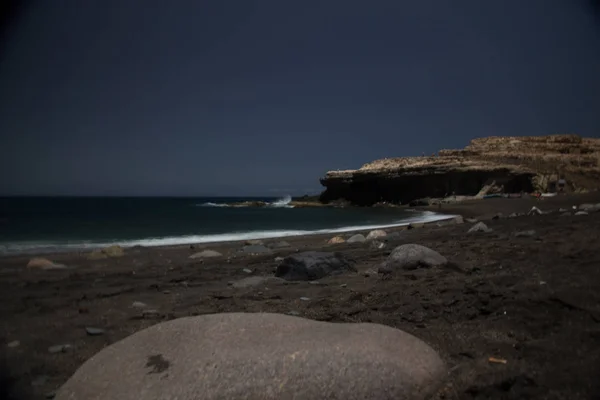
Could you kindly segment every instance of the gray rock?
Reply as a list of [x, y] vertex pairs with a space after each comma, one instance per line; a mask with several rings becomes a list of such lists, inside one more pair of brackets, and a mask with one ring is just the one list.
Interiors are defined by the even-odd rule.
[[269, 248], [273, 249], [277, 249], [286, 248], [291, 246], [288, 242], [284, 241], [277, 241], [279, 242], [275, 242], [268, 245]]
[[473, 218], [466, 218], [465, 220], [466, 222], [474, 224], [478, 222], [478, 220]]
[[148, 309], [142, 311], [142, 317], [145, 319], [153, 319], [158, 318], [160, 317], [160, 313], [158, 310], [154, 309]]
[[52, 346], [48, 348], [48, 352], [52, 354], [61, 353], [65, 353], [69, 351], [72, 347], [70, 344], [60, 344], [62, 345], [58, 345]]
[[257, 286], [262, 284], [273, 283], [277, 283], [283, 280], [270, 276], [251, 276], [235, 281], [231, 282], [231, 286], [235, 288], [245, 288]]
[[300, 313], [297, 311], [289, 311], [285, 314], [289, 315], [294, 316], [300, 316]]
[[345, 258], [342, 254], [330, 252], [323, 252], [309, 251], [291, 255], [285, 258], [278, 267], [275, 275], [286, 280], [297, 280], [308, 281], [317, 280], [327, 276], [356, 270], [350, 261]]
[[400, 233], [396, 231], [397, 232], [388, 233], [387, 236], [382, 239], [383, 241], [388, 242], [392, 241], [393, 240], [398, 239], [401, 237]]
[[134, 301], [131, 306], [133, 308], [139, 309], [147, 307], [148, 306], [144, 303], [139, 301]]
[[15, 348], [20, 346], [20, 341], [16, 340], [7, 343], [7, 347], [10, 348]]
[[576, 211], [574, 215], [576, 216], [589, 215], [588, 212], [584, 211]]
[[104, 330], [100, 328], [90, 327], [86, 327], [85, 329], [87, 334], [91, 336], [94, 336], [103, 335], [105, 331]]
[[510, 214], [509, 213], [508, 218], [515, 218], [519, 216], [517, 213], [514, 212]]
[[396, 399], [401, 400], [430, 398], [448, 377], [443, 361], [433, 349], [418, 338], [392, 327], [367, 323], [329, 323], [279, 314], [257, 313], [228, 313], [182, 318], [157, 324], [106, 347], [84, 363], [58, 391], [57, 400], [79, 399], [160, 400], [166, 399], [193, 400], [239, 399], [254, 400], [296, 399], [363, 400]]
[[305, 301], [310, 301], [310, 298], [306, 297], [300, 297], [300, 300]]
[[533, 206], [529, 212], [527, 214], [528, 216], [535, 215], [541, 215], [545, 213], [538, 208], [534, 206]]
[[453, 220], [452, 219], [453, 223], [458, 224], [463, 224], [464, 222], [464, 221], [463, 217], [459, 215], [460, 216], [456, 216]]
[[212, 250], [205, 250], [194, 254], [189, 257], [191, 259], [201, 259], [217, 257], [222, 257], [222, 254], [216, 251]]
[[585, 211], [589, 211], [587, 212], [593, 211], [597, 211], [600, 207], [598, 207], [600, 204], [591, 204], [585, 203], [587, 204], [583, 204], [579, 205], [578, 210]]
[[447, 264], [447, 259], [437, 252], [427, 247], [416, 244], [405, 244], [395, 248], [384, 263], [381, 264], [378, 271], [381, 273], [391, 273], [398, 270], [413, 270], [421, 267], [426, 268], [441, 266]]
[[276, 262], [280, 262], [284, 260], [284, 257], [279, 256], [274, 259]]
[[364, 274], [365, 277], [371, 277], [378, 276], [378, 272], [376, 270], [372, 269], [369, 269], [365, 271]]
[[414, 223], [410, 223], [407, 227], [407, 229], [414, 229], [421, 228], [425, 227], [425, 223], [421, 222], [412, 222]]
[[383, 230], [380, 229], [376, 230], [370, 231], [366, 238], [366, 240], [372, 240], [385, 237], [387, 236], [387, 233]]
[[242, 271], [248, 274], [251, 274], [253, 271], [250, 269], [246, 268], [245, 267]]
[[487, 227], [487, 225], [486, 224], [482, 222], [479, 222], [474, 225], [468, 230], [468, 233], [472, 233], [481, 232], [488, 233], [492, 231], [492, 229]]
[[377, 250], [382, 249], [386, 247], [386, 243], [382, 241], [378, 240], [374, 240], [370, 242], [369, 247], [372, 249]]
[[263, 245], [247, 245], [242, 248], [242, 252], [249, 254], [262, 254], [271, 252], [271, 250], [265, 246]]
[[366, 241], [366, 239], [364, 235], [360, 234], [356, 234], [352, 236], [347, 240], [347, 243], [362, 243]]
[[536, 235], [536, 231], [534, 230], [527, 230], [525, 231], [519, 231], [514, 233], [514, 236], [517, 237], [532, 237]]

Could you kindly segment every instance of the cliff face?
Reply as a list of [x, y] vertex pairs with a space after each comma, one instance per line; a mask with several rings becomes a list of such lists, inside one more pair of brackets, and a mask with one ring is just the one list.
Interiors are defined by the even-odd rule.
[[491, 137], [472, 140], [468, 146], [460, 150], [441, 150], [437, 156], [394, 158], [378, 160], [365, 164], [359, 170], [329, 171], [320, 182], [327, 188], [320, 197], [323, 202], [344, 199], [358, 205], [370, 205], [383, 201], [404, 204], [416, 199], [427, 197], [443, 197], [451, 194], [472, 196], [483, 193], [487, 190], [509, 193], [555, 190], [557, 181], [562, 177], [567, 183], [565, 191], [592, 190], [600, 188], [600, 139], [585, 138], [575, 135], [551, 135], [535, 137]]

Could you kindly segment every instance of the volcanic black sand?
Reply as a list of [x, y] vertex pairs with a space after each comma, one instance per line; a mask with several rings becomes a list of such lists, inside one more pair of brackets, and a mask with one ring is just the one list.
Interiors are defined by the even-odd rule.
[[[326, 245], [328, 237], [316, 236], [287, 239], [291, 246], [266, 255], [244, 255], [238, 252], [243, 243], [217, 244], [187, 247], [127, 249], [124, 257], [90, 261], [82, 254], [64, 254], [47, 257], [70, 267], [66, 270], [27, 270], [27, 257], [0, 258], [0, 313], [3, 350], [16, 390], [41, 399], [59, 387], [87, 359], [107, 345], [160, 321], [184, 316], [233, 311], [292, 313], [308, 318], [336, 322], [373, 322], [400, 328], [426, 341], [440, 353], [450, 370], [447, 382], [436, 398], [457, 399], [600, 399], [600, 211], [580, 216], [555, 214], [526, 216], [485, 221], [493, 233], [466, 234], [471, 224], [438, 226], [434, 223], [418, 229], [404, 230], [382, 250], [371, 249], [369, 244]], [[356, 260], [359, 273], [326, 278], [317, 283], [264, 283], [254, 287], [236, 288], [229, 283], [253, 275], [273, 274], [277, 258], [297, 251], [316, 249], [340, 251]], [[543, 199], [497, 199], [442, 206], [442, 212], [485, 218], [497, 213], [526, 212], [534, 205], [546, 212], [581, 203], [600, 203], [600, 194]], [[411, 270], [389, 280], [364, 274], [383, 260], [395, 246], [405, 243], [419, 243], [438, 251], [452, 262], [450, 268]], [[222, 252], [226, 257], [214, 260], [190, 260], [188, 256], [205, 248]], [[142, 310], [131, 306], [137, 300], [158, 311], [142, 316]], [[72, 345], [66, 352], [49, 353], [49, 346]], [[103, 328], [105, 334], [88, 336], [85, 327]], [[514, 237], [514, 232], [534, 229], [533, 237]], [[507, 363], [490, 362], [490, 356]]]

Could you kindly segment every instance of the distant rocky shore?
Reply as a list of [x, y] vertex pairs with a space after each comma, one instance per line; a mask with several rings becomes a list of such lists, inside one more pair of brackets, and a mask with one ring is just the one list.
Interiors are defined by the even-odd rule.
[[523, 193], [553, 193], [557, 192], [576, 193], [600, 189], [600, 139], [585, 138], [575, 135], [551, 135], [524, 137], [493, 137], [474, 139], [466, 148], [459, 150], [442, 150], [436, 155], [428, 156], [382, 159], [365, 164], [359, 170], [330, 171], [320, 181], [326, 189], [320, 197], [320, 202], [327, 203], [343, 200], [355, 205], [370, 206], [377, 204], [407, 204], [422, 199], [438, 199], [438, 202], [482, 198], [492, 195], [507, 195], [517, 196]]

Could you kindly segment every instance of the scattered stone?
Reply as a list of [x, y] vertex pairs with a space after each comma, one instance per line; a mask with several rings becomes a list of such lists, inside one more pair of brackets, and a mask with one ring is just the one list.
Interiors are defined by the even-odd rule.
[[58, 345], [52, 346], [48, 348], [49, 353], [53, 354], [60, 353], [65, 353], [69, 351], [72, 347], [70, 344], [61, 344], [63, 345]]
[[509, 213], [508, 218], [515, 218], [519, 216], [517, 213], [514, 212], [510, 214]]
[[134, 301], [131, 306], [132, 308], [136, 308], [139, 309], [147, 307], [148, 306], [144, 303], [139, 301]]
[[212, 250], [204, 250], [202, 251], [194, 254], [189, 257], [191, 259], [201, 259], [217, 257], [220, 257], [224, 256], [220, 253], [216, 251]]
[[248, 274], [251, 274], [253, 271], [250, 269], [246, 268], [245, 267], [242, 271]]
[[585, 211], [597, 211], [600, 205], [600, 204], [592, 204], [586, 203], [578, 206], [578, 210]]
[[155, 309], [148, 309], [142, 311], [142, 317], [146, 319], [151, 319], [159, 317], [160, 315], [159, 311]]
[[356, 234], [352, 236], [347, 240], [347, 243], [362, 243], [366, 241], [366, 239], [364, 235], [360, 234]]
[[43, 258], [33, 258], [27, 263], [27, 268], [35, 268], [40, 269], [47, 270], [66, 269], [67, 267], [64, 265], [55, 263], [47, 259]]
[[386, 237], [387, 235], [387, 234], [384, 230], [378, 229], [379, 230], [374, 230], [369, 233], [366, 238], [366, 240], [371, 240], [379, 238]]
[[91, 336], [94, 336], [103, 335], [105, 331], [103, 329], [92, 327], [86, 327], [85, 329], [87, 334]]
[[291, 246], [288, 242], [284, 241], [280, 241], [273, 243], [269, 244], [269, 247], [272, 249], [277, 249], [286, 248]]
[[412, 222], [414, 223], [410, 223], [407, 227], [407, 229], [412, 229], [423, 228], [425, 225], [425, 223], [421, 222]]
[[369, 277], [378, 276], [378, 272], [376, 270], [372, 269], [369, 269], [365, 271], [364, 274], [365, 277]]
[[588, 215], [590, 214], [586, 211], [576, 211], [574, 215], [577, 216]]
[[482, 222], [479, 222], [474, 225], [468, 230], [468, 233], [482, 232], [487, 233], [491, 232], [493, 230], [490, 228], [488, 228], [486, 224]]
[[275, 258], [274, 261], [279, 262], [283, 261], [284, 257], [279, 256]]
[[309, 251], [292, 255], [285, 258], [277, 268], [275, 276], [288, 280], [297, 280], [308, 281], [317, 280], [330, 275], [339, 274], [350, 271], [355, 272], [356, 270], [352, 263], [339, 253]]
[[396, 247], [391, 253], [386, 261], [382, 263], [378, 270], [381, 273], [391, 273], [397, 270], [413, 270], [421, 267], [428, 268], [442, 266], [447, 264], [447, 259], [437, 252], [427, 247], [416, 244], [406, 244]]
[[300, 313], [297, 311], [289, 311], [285, 314], [289, 315], [294, 316], [300, 316]]
[[503, 217], [503, 213], [498, 213], [492, 217], [492, 220], [498, 220], [502, 218]]
[[452, 221], [456, 224], [463, 224], [464, 222], [464, 221], [463, 217], [459, 215], [460, 216], [456, 216]]
[[534, 230], [527, 230], [525, 231], [519, 231], [514, 233], [514, 236], [517, 237], [532, 237], [536, 235], [536, 231]]
[[466, 222], [474, 224], [478, 222], [478, 220], [473, 218], [466, 218], [465, 220]]
[[[176, 397], [180, 399], [206, 399], [359, 399], [429, 399], [447, 379], [447, 369], [436, 351], [416, 337], [392, 327], [369, 323], [332, 323], [279, 314], [263, 313], [225, 313], [182, 318], [160, 323], [129, 336], [103, 349], [83, 364], [58, 391], [56, 399], [104, 399], [137, 400], [142, 393], [144, 400], [156, 400]], [[225, 375], [236, 379], [223, 379]], [[365, 365], [377, 366], [365, 369]]]
[[382, 249], [386, 247], [386, 243], [378, 240], [374, 240], [370, 242], [370, 248], [373, 249], [377, 250]]
[[347, 286], [347, 284], [341, 284], [340, 287], [342, 288], [346, 288]]
[[534, 206], [533, 206], [529, 212], [527, 214], [528, 216], [535, 215], [541, 215], [545, 213], [538, 208]]
[[235, 281], [231, 282], [231, 286], [235, 288], [245, 288], [257, 286], [261, 284], [265, 284], [269, 282], [276, 283], [283, 280], [270, 276], [251, 276]]
[[20, 341], [16, 340], [15, 340], [13, 341], [12, 341], [8, 343], [7, 342], [7, 347], [10, 348], [15, 348], [19, 346], [20, 346]]
[[345, 243], [345, 239], [343, 237], [339, 236], [332, 237], [334, 238], [329, 239], [328, 244], [338, 244]]
[[265, 246], [263, 245], [247, 245], [242, 248], [242, 252], [249, 254], [262, 254], [271, 252], [271, 250]]
[[113, 245], [102, 249], [102, 252], [108, 256], [109, 257], [120, 257], [124, 255], [125, 254], [124, 250], [121, 246], [117, 245]]
[[310, 301], [310, 298], [306, 297], [300, 297], [300, 300], [305, 301]]

